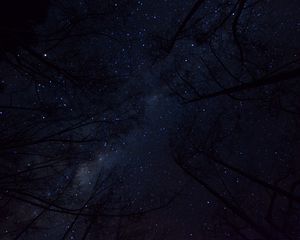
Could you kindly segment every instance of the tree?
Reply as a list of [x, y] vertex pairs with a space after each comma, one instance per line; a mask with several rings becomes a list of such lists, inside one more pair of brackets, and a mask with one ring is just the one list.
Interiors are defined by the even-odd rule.
[[[178, 131], [171, 140], [176, 163], [189, 176], [201, 185], [204, 190], [210, 194], [215, 202], [216, 216], [209, 224], [209, 229], [216, 228], [207, 238], [225, 239], [297, 239], [299, 235], [297, 228], [299, 221], [299, 193], [298, 184], [299, 164], [296, 160], [298, 156], [296, 150], [299, 146], [299, 59], [297, 55], [299, 35], [293, 33], [287, 25], [289, 21], [278, 17], [284, 27], [280, 28], [276, 19], [270, 17], [274, 11], [278, 15], [283, 12], [292, 12], [292, 5], [285, 5], [279, 9], [276, 2], [271, 5], [262, 1], [195, 1], [188, 12], [180, 19], [178, 24], [169, 35], [157, 37], [157, 55], [155, 59], [166, 66], [161, 74], [161, 79], [183, 106], [186, 114], [180, 127], [181, 137], [178, 141]], [[285, 36], [292, 36], [288, 45]], [[270, 29], [270, 25], [278, 27]], [[189, 121], [192, 115], [194, 121]], [[284, 146], [279, 145], [285, 142]]]
[[[162, 202], [147, 209], [140, 209], [130, 206], [128, 196], [122, 196], [121, 168], [110, 174], [95, 169], [100, 169], [98, 151], [105, 153], [113, 151], [112, 145], [135, 124], [142, 110], [136, 107], [138, 91], [127, 82], [127, 73], [117, 75], [106, 48], [119, 50], [121, 42], [110, 35], [111, 29], [120, 27], [121, 22], [115, 22], [116, 26], [110, 26], [111, 19], [119, 14], [124, 14], [130, 6], [129, 1], [118, 1], [118, 11], [115, 7], [116, 1], [40, 1], [32, 0], [25, 3], [18, 1], [4, 1], [0, 6], [1, 52], [0, 60], [2, 74], [0, 115], [1, 119], [0, 136], [0, 185], [1, 239], [30, 239], [43, 237], [68, 239], [74, 234], [86, 240], [97, 231], [114, 231], [120, 219], [129, 222], [133, 218], [164, 206], [169, 203]], [[96, 164], [94, 169], [85, 171], [90, 164]], [[85, 184], [84, 190], [80, 189], [80, 184]], [[50, 229], [56, 223], [60, 224], [54, 229]]]

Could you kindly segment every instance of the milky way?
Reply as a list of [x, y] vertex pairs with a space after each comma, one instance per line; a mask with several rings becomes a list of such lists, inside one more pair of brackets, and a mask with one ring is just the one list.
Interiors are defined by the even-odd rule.
[[300, 238], [299, 137], [300, 91], [299, 78], [300, 6], [298, 1], [212, 0], [146, 0], [88, 1], [52, 0], [23, 2], [15, 0], [0, 3], [0, 186], [0, 239], [132, 239], [196, 239], [211, 240], [236, 239], [295, 240]]

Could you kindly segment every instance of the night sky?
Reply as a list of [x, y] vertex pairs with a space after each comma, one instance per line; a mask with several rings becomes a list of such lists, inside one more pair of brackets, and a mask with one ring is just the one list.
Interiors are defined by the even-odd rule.
[[58, 239], [183, 240], [187, 239], [200, 240], [259, 240], [300, 240], [300, 40], [300, 3], [296, 0], [121, 0], [112, 1], [108, 0], [2, 0], [0, 6], [0, 239], [54, 240]]

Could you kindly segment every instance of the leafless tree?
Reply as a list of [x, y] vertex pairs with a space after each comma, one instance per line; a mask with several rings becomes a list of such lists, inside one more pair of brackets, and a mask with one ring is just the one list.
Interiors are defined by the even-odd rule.
[[[161, 79], [188, 112], [182, 123], [182, 137], [178, 140], [178, 132], [171, 141], [174, 151], [174, 158], [179, 167], [189, 176], [201, 185], [203, 189], [211, 195], [216, 202], [216, 218], [209, 223], [209, 239], [235, 239], [296, 239], [300, 236], [297, 227], [299, 220], [299, 165], [296, 160], [298, 155], [293, 152], [299, 145], [299, 80], [300, 68], [298, 55], [299, 45], [294, 45], [299, 36], [286, 28], [279, 30], [277, 19], [270, 19], [271, 12], [279, 13], [279, 9], [263, 1], [199, 1], [194, 2], [185, 15], [179, 18], [179, 23], [168, 35], [156, 37], [157, 49], [156, 62], [166, 66], [161, 74]], [[260, 140], [264, 128], [266, 133], [277, 132], [278, 141], [288, 141], [290, 148], [280, 150], [289, 157], [282, 159], [267, 153], [268, 162], [259, 153], [265, 147], [266, 151], [272, 148], [267, 136], [265, 141]], [[252, 150], [257, 143], [257, 152], [244, 152], [245, 148]], [[288, 45], [285, 36], [294, 36]], [[279, 128], [275, 129], [278, 124], [285, 133], [280, 135]], [[196, 117], [193, 122], [188, 121], [192, 114]], [[277, 35], [277, 31], [284, 35], [277, 38], [271, 37]], [[289, 123], [289, 127], [282, 126], [285, 121]], [[274, 26], [274, 30], [266, 28], [270, 25]], [[257, 121], [256, 125], [250, 122]]]
[[[114, 232], [119, 222], [123, 221], [128, 227], [133, 219], [168, 205], [173, 200], [160, 201], [155, 205], [142, 209], [130, 204], [129, 196], [121, 195], [123, 185], [119, 170], [106, 170], [97, 165], [91, 170], [86, 166], [98, 164], [98, 151], [111, 152], [110, 146], [137, 123], [142, 110], [136, 107], [138, 91], [128, 86], [127, 75], [116, 74], [113, 70], [110, 50], [122, 47], [122, 41], [111, 36], [111, 30], [121, 28], [121, 22], [111, 22], [112, 17], [123, 16], [130, 7], [130, 1], [118, 1], [118, 11], [115, 7], [115, 1], [41, 1], [31, 0], [23, 4], [18, 1], [7, 1], [1, 4], [0, 28], [1, 32], [0, 49], [1, 82], [0, 111], [1, 124], [0, 129], [0, 205], [1, 239], [32, 239], [41, 236], [51, 239], [68, 239], [75, 234], [78, 239], [92, 239], [93, 234], [105, 234]], [[84, 181], [84, 190], [80, 189], [80, 181]]]

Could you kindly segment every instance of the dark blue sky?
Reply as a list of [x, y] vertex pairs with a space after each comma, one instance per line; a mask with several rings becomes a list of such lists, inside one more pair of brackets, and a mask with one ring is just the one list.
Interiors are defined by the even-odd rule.
[[0, 94], [1, 139], [0, 160], [2, 168], [0, 178], [1, 228], [0, 239], [176, 239], [201, 239], [205, 240], [242, 239], [299, 239], [299, 160], [299, 77], [300, 7], [298, 1], [213, 1], [151, 0], [129, 1], [45, 1], [39, 4], [34, 0], [23, 6], [15, 0], [10, 4], [2, 4], [0, 66], [2, 72]]

